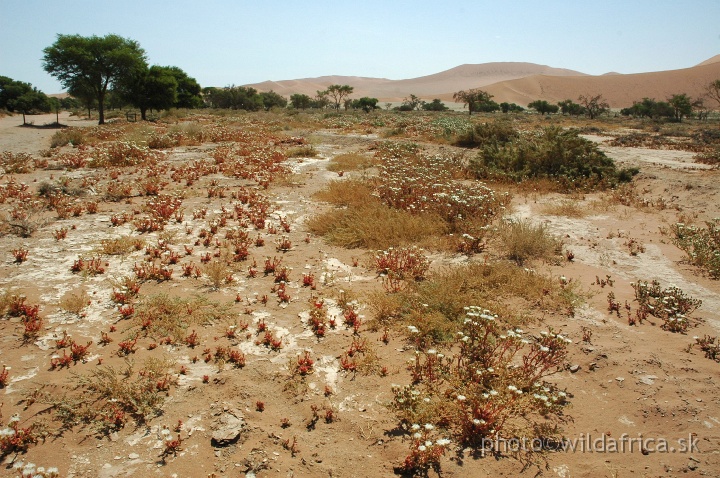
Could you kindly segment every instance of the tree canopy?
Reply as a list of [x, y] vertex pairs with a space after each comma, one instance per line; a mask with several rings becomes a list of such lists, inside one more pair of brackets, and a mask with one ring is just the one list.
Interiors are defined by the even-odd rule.
[[146, 113], [148, 109], [162, 110], [172, 107], [176, 104], [178, 83], [169, 67], [154, 66], [147, 68], [136, 68], [130, 76], [119, 81], [117, 85], [121, 98], [139, 109], [143, 120], [147, 119]]
[[367, 113], [378, 108], [377, 104], [378, 100], [377, 98], [363, 97], [352, 101], [352, 108], [361, 109]]
[[[339, 110], [340, 106], [349, 95], [353, 93], [354, 88], [348, 85], [339, 85], [335, 84], [329, 86], [323, 93], [332, 98], [334, 102], [335, 109]], [[319, 95], [322, 92], [318, 92]]]
[[24, 115], [36, 112], [49, 112], [51, 109], [51, 103], [49, 98], [41, 91], [34, 87], [29, 83], [14, 80], [8, 77], [0, 76], [0, 108], [5, 109], [11, 112], [19, 112], [23, 114], [23, 122], [25, 124]]
[[136, 70], [147, 68], [145, 53], [136, 41], [128, 39], [112, 34], [101, 37], [96, 36], [86, 37], [78, 35], [65, 35], [59, 34], [55, 43], [44, 49], [43, 64], [45, 71], [57, 78], [66, 89], [74, 90], [92, 91], [97, 99], [99, 114], [99, 124], [104, 124], [104, 104], [107, 91], [126, 78], [131, 77]]
[[594, 96], [588, 95], [581, 95], [578, 100], [581, 106], [584, 107], [585, 111], [590, 118], [593, 119], [597, 116], [609, 110], [609, 105], [602, 96], [603, 95], [599, 94]]
[[528, 108], [534, 109], [540, 113], [543, 117], [546, 114], [557, 113], [559, 109], [559, 105], [554, 105], [549, 103], [545, 100], [537, 100], [528, 104]]
[[461, 102], [468, 107], [469, 113], [471, 116], [474, 111], [479, 112], [491, 112], [499, 110], [500, 106], [494, 101], [492, 101], [493, 95], [479, 89], [472, 89], [468, 90], [462, 90], [453, 94], [453, 99], [457, 102]]

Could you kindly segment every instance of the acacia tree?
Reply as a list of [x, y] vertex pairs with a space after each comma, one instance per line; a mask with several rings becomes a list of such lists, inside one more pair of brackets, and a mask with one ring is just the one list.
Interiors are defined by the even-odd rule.
[[709, 84], [706, 88], [706, 94], [712, 99], [716, 101], [720, 106], [720, 79], [718, 79]]
[[537, 100], [528, 104], [528, 108], [532, 108], [539, 112], [543, 117], [545, 113], [546, 114], [557, 113], [559, 109], [559, 105], [553, 105], [549, 103], [545, 100]]
[[339, 110], [340, 106], [349, 95], [353, 93], [354, 88], [348, 85], [336, 85], [331, 85], [323, 92], [327, 95], [333, 98], [336, 110]]
[[94, 93], [98, 103], [99, 117], [99, 124], [104, 124], [104, 110], [105, 96], [109, 89], [130, 76], [135, 70], [147, 67], [145, 53], [136, 41], [128, 39], [112, 34], [101, 37], [96, 36], [86, 37], [78, 35], [65, 35], [59, 34], [55, 43], [44, 49], [43, 66], [46, 72], [57, 78], [66, 89], [90, 90]]
[[500, 109], [499, 105], [491, 99], [494, 96], [482, 90], [478, 89], [472, 89], [468, 90], [462, 90], [453, 94], [453, 99], [457, 102], [461, 102], [468, 107], [469, 113], [471, 116], [474, 111], [485, 111], [490, 112]]
[[681, 121], [684, 116], [688, 116], [692, 114], [693, 102], [687, 94], [683, 93], [681, 94], [674, 94], [667, 100], [670, 105], [674, 111], [674, 116], [676, 120]]
[[311, 107], [312, 103], [312, 98], [305, 94], [294, 94], [290, 96], [290, 102], [293, 108], [298, 109], [305, 109]]
[[117, 85], [120, 97], [140, 110], [142, 120], [147, 120], [147, 109], [163, 110], [173, 107], [177, 99], [178, 84], [170, 68], [155, 65], [149, 68], [136, 69], [130, 77], [122, 79]]
[[49, 112], [51, 108], [51, 103], [48, 97], [41, 91], [34, 87], [29, 83], [13, 80], [10, 77], [0, 76], [0, 108], [5, 109], [11, 112], [20, 112], [23, 116], [23, 124], [26, 124], [25, 115], [36, 111]]
[[586, 112], [591, 119], [593, 119], [597, 116], [605, 112], [609, 109], [609, 105], [605, 99], [603, 98], [601, 94], [595, 96], [587, 95], [581, 95], [578, 99], [579, 104], [584, 107]]

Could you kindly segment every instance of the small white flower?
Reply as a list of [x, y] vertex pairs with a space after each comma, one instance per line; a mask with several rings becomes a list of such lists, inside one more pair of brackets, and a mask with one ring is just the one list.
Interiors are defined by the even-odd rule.
[[425, 430], [427, 430], [429, 431], [434, 429], [434, 426], [431, 424], [428, 423], [424, 425]]
[[411, 426], [411, 430], [415, 431], [420, 429], [420, 425], [418, 424], [414, 424]]
[[429, 441], [429, 440], [425, 442], [425, 446], [428, 447], [432, 446], [432, 441]]
[[458, 395], [457, 398], [458, 401], [462, 401], [466, 400], [466, 397], [463, 395]]
[[451, 443], [452, 442], [448, 439], [442, 438], [436, 441], [436, 444], [441, 446], [445, 446]]
[[421, 451], [421, 452], [426, 450], [426, 447], [424, 445], [420, 445], [419, 447], [418, 445], [418, 450]]
[[417, 432], [413, 434], [413, 438], [418, 439], [422, 437], [422, 434], [418, 432]]
[[507, 388], [512, 391], [516, 391], [518, 390], [516, 386], [512, 385], [509, 385]]
[[490, 395], [494, 396], [498, 395], [498, 392], [496, 390], [492, 390], [488, 393], [490, 393]]

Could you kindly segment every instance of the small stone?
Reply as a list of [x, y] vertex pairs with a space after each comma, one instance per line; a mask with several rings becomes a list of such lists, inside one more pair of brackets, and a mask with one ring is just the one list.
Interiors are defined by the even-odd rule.
[[622, 377], [617, 377], [615, 380], [621, 383], [624, 382], [625, 379]]
[[575, 364], [569, 367], [569, 371], [572, 373], [575, 373], [579, 371], [581, 367], [580, 366], [580, 365]]
[[128, 455], [128, 458], [132, 460], [138, 459], [140, 456], [140, 455], [136, 453], [132, 453]]
[[698, 464], [694, 461], [690, 460], [687, 465], [687, 468], [692, 471], [696, 470], [698, 468]]

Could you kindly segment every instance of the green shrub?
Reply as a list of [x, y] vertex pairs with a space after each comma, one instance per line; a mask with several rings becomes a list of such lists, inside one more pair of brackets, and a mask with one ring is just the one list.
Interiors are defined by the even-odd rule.
[[627, 181], [635, 174], [636, 170], [619, 171], [612, 159], [608, 158], [594, 143], [579, 136], [577, 131], [562, 129], [558, 127], [547, 127], [538, 131], [525, 133], [513, 138], [507, 137], [508, 141], [503, 141], [504, 136], [482, 143], [481, 150], [468, 167], [479, 178], [488, 178], [516, 182], [535, 179], [549, 179], [556, 182], [560, 190], [604, 188], [622, 181]]

